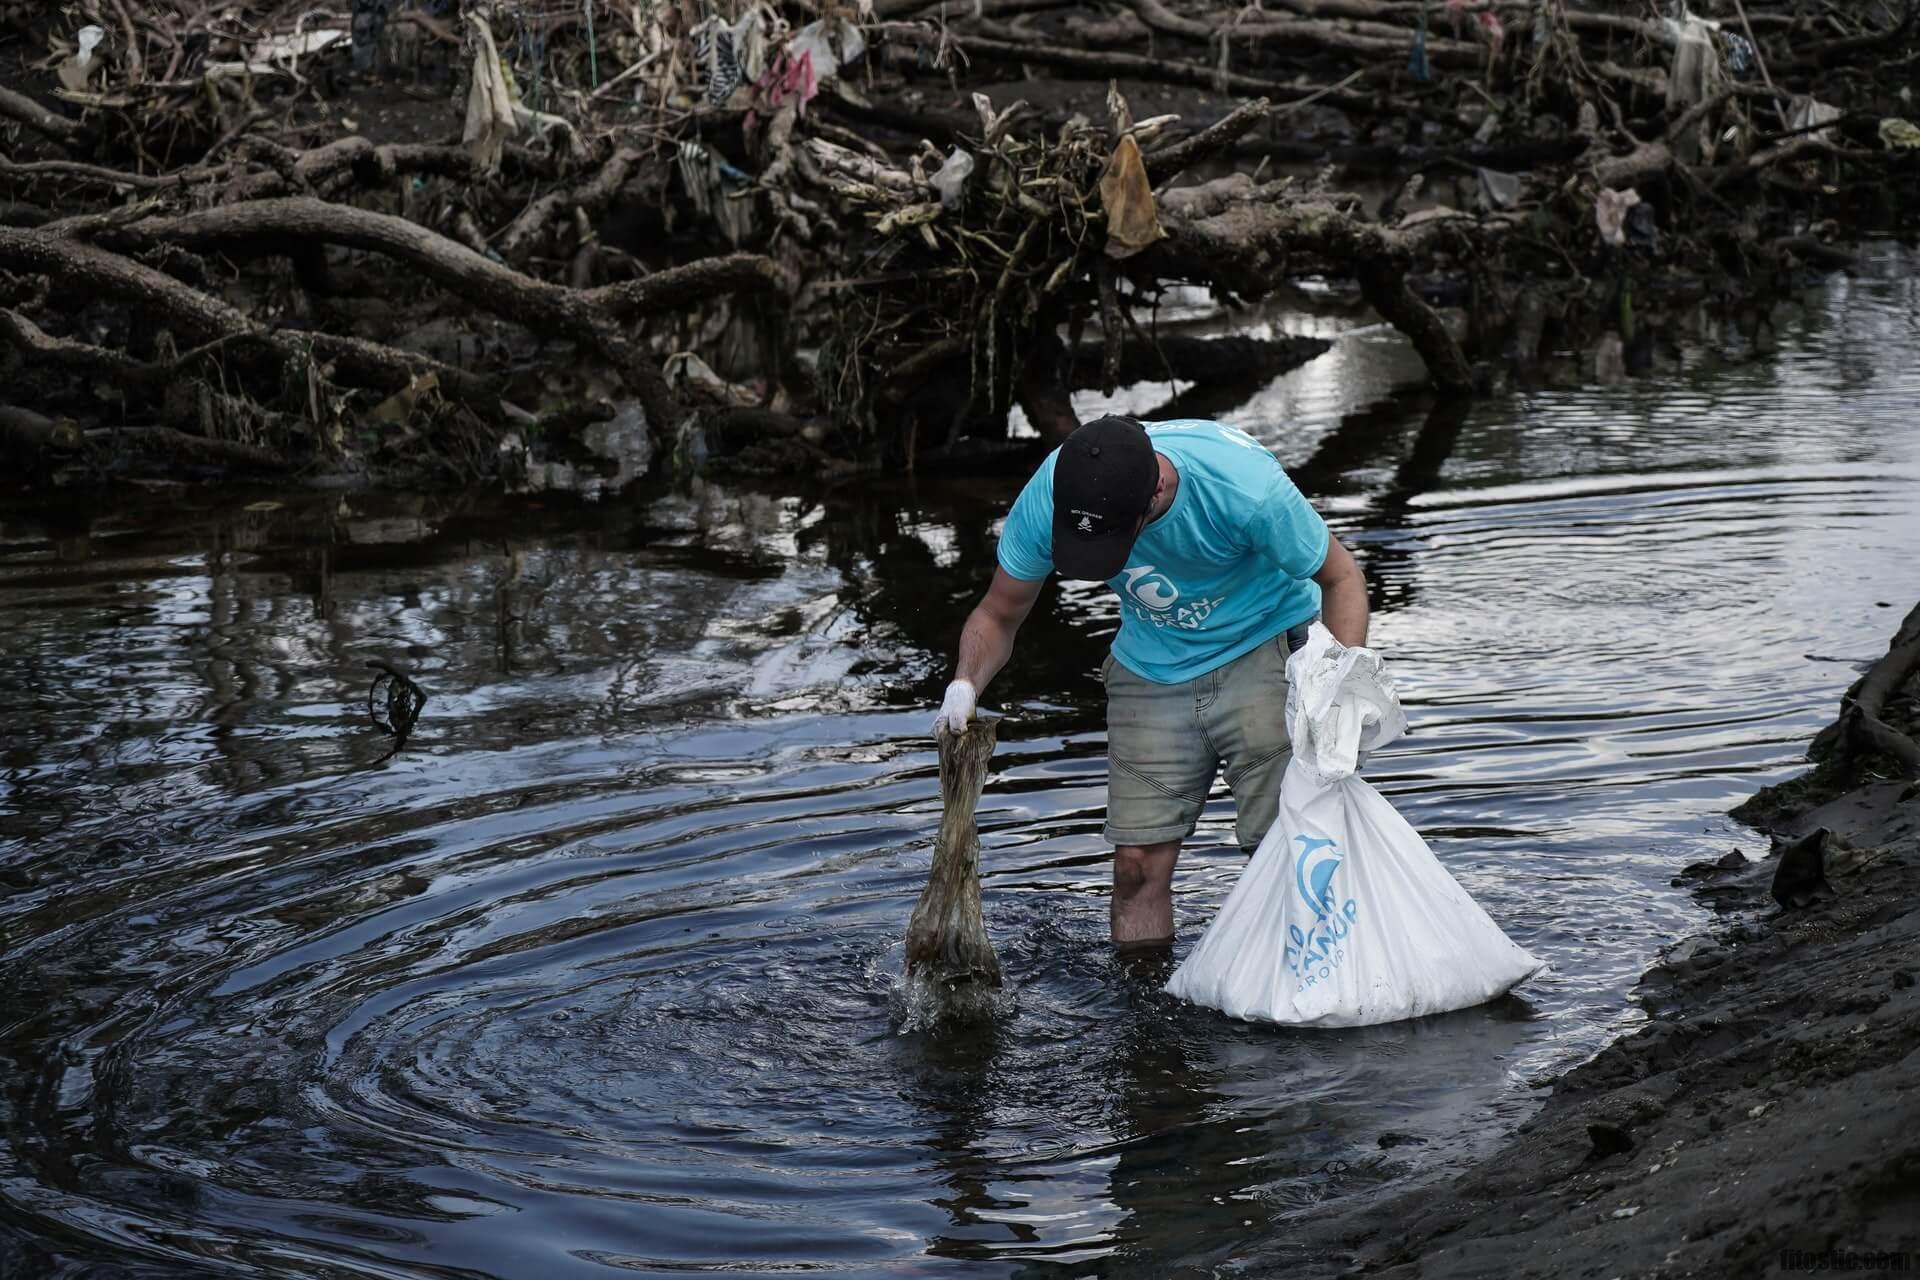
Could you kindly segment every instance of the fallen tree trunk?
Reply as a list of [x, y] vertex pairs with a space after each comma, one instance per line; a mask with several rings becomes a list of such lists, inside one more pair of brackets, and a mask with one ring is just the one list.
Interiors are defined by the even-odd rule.
[[[1319, 339], [1262, 339], [1241, 335], [1210, 337], [1170, 334], [1154, 338], [1129, 338], [1122, 341], [1117, 372], [1117, 385], [1128, 386], [1143, 382], [1227, 383], [1268, 380], [1324, 351], [1329, 344]], [[1104, 381], [1105, 346], [1083, 343], [1073, 354], [1068, 373], [1069, 384], [1076, 389], [1100, 387]]]
[[[1338, 22], [1311, 17], [1246, 19], [1245, 13], [1197, 19], [1174, 13], [1160, 0], [1128, 0], [1132, 9], [1150, 29], [1216, 45], [1222, 41], [1242, 40], [1283, 48], [1302, 48], [1351, 54], [1372, 58], [1391, 57], [1406, 58], [1417, 43], [1413, 29], [1381, 23], [1348, 21]], [[1472, 43], [1433, 36], [1423, 42], [1427, 59], [1435, 66], [1476, 67], [1486, 61], [1486, 50]]]
[[97, 297], [112, 297], [159, 312], [184, 329], [188, 337], [197, 341], [256, 332], [255, 322], [238, 309], [190, 287], [157, 270], [97, 246], [45, 228], [30, 230], [0, 228], [0, 269], [47, 276], [57, 290], [67, 290], [76, 301]]
[[[1431, 241], [1457, 226], [1483, 233], [1510, 224], [1506, 219], [1479, 220], [1443, 215], [1422, 217], [1389, 229], [1359, 219], [1354, 199], [1325, 195], [1296, 197], [1285, 184], [1256, 185], [1247, 175], [1239, 174], [1169, 193], [1161, 208], [1170, 239], [1150, 251], [1159, 270], [1170, 276], [1201, 280], [1230, 293], [1262, 292], [1289, 270], [1289, 255], [1311, 255], [1355, 276], [1369, 305], [1407, 336], [1421, 356], [1436, 389], [1451, 394], [1469, 393], [1473, 385], [1471, 365], [1440, 317], [1407, 286], [1408, 262]], [[1247, 290], [1248, 280], [1260, 282], [1259, 290]]]
[[1916, 606], [1904, 621], [1887, 654], [1878, 660], [1843, 700], [1843, 710], [1836, 722], [1815, 739], [1814, 754], [1829, 753], [1836, 744], [1854, 752], [1879, 753], [1894, 761], [1909, 776], [1920, 777], [1920, 748], [1911, 737], [1885, 723], [1889, 703], [1920, 667], [1920, 606]]
[[965, 53], [1019, 63], [1055, 67], [1101, 77], [1118, 77], [1191, 86], [1215, 91], [1268, 96], [1281, 108], [1316, 102], [1361, 114], [1374, 115], [1392, 109], [1378, 97], [1331, 86], [1318, 86], [1304, 89], [1264, 77], [1146, 55], [1063, 47], [1020, 39], [1020, 32], [1004, 31], [991, 36], [950, 33], [938, 34], [911, 28], [893, 33], [904, 43], [934, 48], [949, 44]]
[[271, 449], [256, 445], [193, 434], [167, 426], [145, 425], [101, 428], [88, 431], [86, 437], [89, 446], [121, 452], [126, 451], [153, 454], [225, 471], [283, 474], [298, 470], [298, 464]]
[[84, 442], [84, 434], [71, 422], [58, 421], [36, 411], [18, 406], [0, 404], [0, 445], [7, 446], [1, 452], [34, 459], [48, 449], [70, 451], [79, 448]]
[[131, 405], [155, 406], [166, 384], [198, 359], [249, 344], [269, 350], [280, 364], [298, 369], [311, 357], [337, 361], [351, 382], [388, 392], [423, 374], [433, 372], [455, 393], [482, 397], [495, 390], [492, 383], [424, 357], [354, 337], [267, 328], [235, 308], [135, 260], [65, 236], [0, 228], [0, 268], [46, 275], [55, 288], [77, 299], [114, 298], [162, 317], [197, 345], [180, 356], [165, 362], [142, 362], [122, 352], [52, 335], [14, 309], [0, 309], [0, 336], [42, 360], [110, 379]]
[[101, 232], [101, 240], [131, 252], [166, 244], [191, 249], [244, 253], [248, 246], [269, 246], [281, 251], [291, 244], [324, 243], [378, 253], [405, 264], [454, 295], [493, 314], [571, 337], [602, 354], [636, 393], [657, 432], [671, 432], [683, 415], [645, 346], [621, 328], [621, 319], [677, 306], [691, 296], [726, 287], [738, 291], [768, 290], [785, 283], [786, 277], [772, 261], [744, 254], [662, 280], [650, 276], [587, 291], [551, 284], [526, 276], [434, 231], [401, 218], [303, 197], [284, 197], [174, 216], [148, 219]]
[[545, 232], [569, 210], [576, 209], [590, 217], [604, 210], [643, 155], [641, 151], [631, 147], [619, 147], [587, 180], [574, 187], [549, 193], [534, 202], [499, 235], [498, 252], [511, 263], [523, 265], [532, 247]]
[[91, 145], [95, 136], [92, 130], [83, 124], [59, 113], [49, 110], [22, 93], [0, 86], [0, 114], [16, 120], [52, 140], [66, 145], [85, 148]]

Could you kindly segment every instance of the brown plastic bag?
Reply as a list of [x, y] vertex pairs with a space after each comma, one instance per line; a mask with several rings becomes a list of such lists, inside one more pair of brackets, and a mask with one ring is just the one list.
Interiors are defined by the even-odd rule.
[[1099, 182], [1099, 191], [1107, 219], [1108, 234], [1106, 252], [1113, 259], [1126, 259], [1151, 246], [1166, 234], [1158, 220], [1152, 191], [1138, 144], [1129, 133], [1120, 139]]

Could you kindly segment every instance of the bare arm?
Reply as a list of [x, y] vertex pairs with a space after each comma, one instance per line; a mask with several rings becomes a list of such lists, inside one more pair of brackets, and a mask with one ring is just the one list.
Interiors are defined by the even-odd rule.
[[1330, 534], [1327, 554], [1320, 570], [1314, 574], [1314, 580], [1322, 589], [1322, 618], [1328, 629], [1339, 642], [1350, 647], [1366, 645], [1369, 621], [1369, 608], [1364, 578], [1357, 563], [1346, 548]]
[[1015, 634], [1038, 598], [1044, 580], [1027, 581], [1013, 577], [997, 567], [994, 577], [986, 594], [970, 614], [962, 630], [955, 679], [970, 683], [976, 691], [984, 689], [1005, 664], [1011, 652]]

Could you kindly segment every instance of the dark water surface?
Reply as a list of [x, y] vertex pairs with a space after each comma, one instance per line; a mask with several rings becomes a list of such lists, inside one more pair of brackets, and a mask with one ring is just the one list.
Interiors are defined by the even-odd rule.
[[[568, 1276], [699, 1272], [1020, 1276], [1231, 1274], [1235, 1257], [1335, 1198], [1458, 1165], [1537, 1107], [1540, 1082], [1631, 1023], [1630, 985], [1658, 949], [1701, 919], [1670, 874], [1685, 861], [1765, 844], [1720, 816], [1759, 781], [1788, 775], [1858, 664], [1877, 656], [1915, 593], [1920, 520], [1920, 297], [1911, 256], [1892, 251], [1780, 316], [1777, 357], [1725, 366], [1700, 347], [1638, 379], [1513, 395], [1448, 420], [1401, 400], [1361, 403], [1412, 369], [1392, 338], [1360, 331], [1232, 417], [1270, 440], [1367, 567], [1376, 635], [1408, 699], [1414, 735], [1378, 757], [1369, 774], [1513, 937], [1554, 966], [1513, 1000], [1416, 1024], [1309, 1034], [1250, 1027], [1171, 1002], [1108, 951], [1099, 662], [1116, 616], [1102, 588], [1051, 589], [990, 703], [1011, 713], [981, 809], [988, 917], [1014, 997], [1002, 1024], [960, 1040], [902, 1031], [895, 992], [906, 920], [928, 868], [938, 797], [929, 723], [962, 615], [990, 572], [993, 528], [1015, 486], [986, 479], [778, 500], [720, 488], [634, 507], [362, 496], [166, 497], [97, 517], [78, 509], [0, 514], [0, 1125], [0, 1270], [11, 1275]], [[1240, 869], [1224, 796], [1212, 806], [1176, 881], [1183, 948], [1200, 932]], [[373, 658], [413, 670], [432, 695], [411, 745], [390, 761], [363, 705]]]

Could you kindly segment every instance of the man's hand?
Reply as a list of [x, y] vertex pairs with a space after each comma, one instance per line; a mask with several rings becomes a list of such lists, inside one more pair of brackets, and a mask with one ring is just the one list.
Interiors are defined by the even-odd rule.
[[969, 615], [962, 629], [954, 680], [948, 687], [942, 709], [933, 726], [936, 736], [943, 725], [955, 733], [963, 733], [973, 712], [979, 689], [986, 687], [1007, 661], [1015, 634], [1040, 594], [1042, 580], [1017, 580], [998, 567], [986, 594]]
[[955, 680], [948, 685], [942, 706], [933, 724], [931, 732], [937, 737], [943, 728], [956, 735], [964, 734], [975, 710], [976, 700], [976, 691], [973, 685], [965, 680]]

